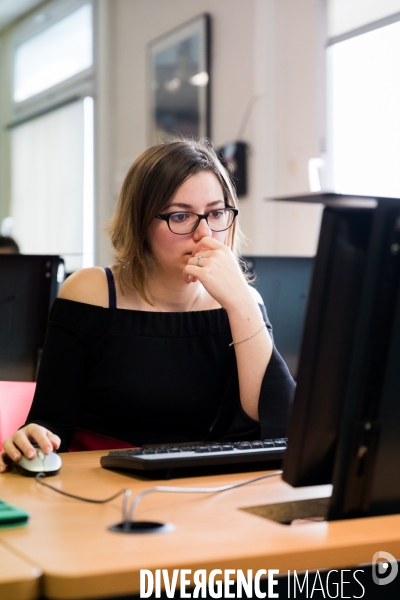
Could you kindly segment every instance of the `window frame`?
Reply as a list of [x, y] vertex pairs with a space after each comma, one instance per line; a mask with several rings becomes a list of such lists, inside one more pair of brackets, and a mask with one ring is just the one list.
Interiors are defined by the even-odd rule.
[[[92, 0], [58, 0], [47, 5], [36, 11], [15, 27], [10, 35], [9, 44], [10, 76], [9, 97], [11, 122], [7, 126], [13, 126], [28, 119], [38, 116], [70, 102], [88, 96], [95, 97], [97, 61], [95, 52], [97, 39], [96, 27], [97, 17], [96, 3]], [[85, 4], [90, 4], [92, 9], [92, 49], [93, 61], [90, 67], [55, 85], [20, 102], [16, 102], [13, 97], [14, 91], [14, 76], [15, 54], [17, 47], [71, 14]]]

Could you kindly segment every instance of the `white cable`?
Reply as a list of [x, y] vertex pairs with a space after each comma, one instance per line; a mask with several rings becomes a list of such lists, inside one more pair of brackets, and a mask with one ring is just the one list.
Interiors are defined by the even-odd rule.
[[123, 518], [123, 522], [125, 523], [128, 517], [128, 506], [129, 498], [131, 495], [131, 490], [127, 489], [125, 492], [123, 500], [122, 514]]
[[142, 498], [147, 495], [154, 492], [186, 493], [217, 493], [233, 489], [239, 487], [267, 478], [279, 475], [283, 473], [283, 471], [278, 471], [238, 483], [219, 487], [209, 488], [184, 488], [168, 486], [157, 486], [144, 491], [138, 494], [132, 501], [129, 511], [123, 514], [124, 529], [128, 531], [131, 521], [132, 523], [135, 509]]

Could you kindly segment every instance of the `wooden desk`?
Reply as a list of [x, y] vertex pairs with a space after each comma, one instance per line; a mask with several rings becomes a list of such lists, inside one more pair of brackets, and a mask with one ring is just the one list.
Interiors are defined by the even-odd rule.
[[[37, 484], [34, 480], [10, 472], [0, 476], [2, 498], [30, 511], [32, 515], [28, 527], [1, 532], [0, 541], [29, 561], [34, 561], [43, 569], [43, 592], [46, 597], [63, 599], [86, 598], [139, 593], [140, 569], [214, 569], [279, 569], [281, 574], [293, 570], [336, 568], [371, 562], [374, 552], [385, 550], [400, 559], [400, 515], [329, 523], [325, 522], [285, 526], [240, 510], [240, 508], [275, 502], [330, 495], [330, 486], [294, 489], [276, 477], [220, 494], [153, 494], [143, 499], [137, 509], [136, 519], [170, 522], [177, 528], [170, 534], [126, 535], [109, 532], [106, 527], [121, 521], [122, 497], [104, 505], [88, 504], [64, 497]], [[96, 498], [106, 497], [124, 488], [132, 489], [132, 496], [156, 484], [102, 469], [98, 461], [104, 452], [96, 452], [64, 454], [62, 472], [47, 481], [65, 491]], [[194, 486], [216, 486], [244, 480], [254, 475], [240, 474], [156, 482], [161, 485]]]
[[34, 600], [40, 596], [40, 578], [42, 574], [40, 569], [32, 564], [27, 562], [12, 550], [8, 548], [0, 542], [0, 598], [7, 600]]

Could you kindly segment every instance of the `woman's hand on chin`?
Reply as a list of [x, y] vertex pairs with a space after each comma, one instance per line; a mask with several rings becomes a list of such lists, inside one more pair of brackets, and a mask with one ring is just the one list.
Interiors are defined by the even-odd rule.
[[237, 307], [239, 303], [244, 302], [252, 298], [252, 293], [246, 281], [235, 256], [228, 246], [210, 237], [203, 237], [196, 245], [186, 267], [183, 269], [183, 276], [186, 283], [190, 283], [199, 280], [208, 292], [221, 306], [227, 310], [232, 307]]

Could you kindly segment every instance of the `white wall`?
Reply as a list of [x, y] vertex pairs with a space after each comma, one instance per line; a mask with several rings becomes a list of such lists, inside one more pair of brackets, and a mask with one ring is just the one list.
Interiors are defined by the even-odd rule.
[[98, 41], [100, 50], [98, 114], [99, 120], [98, 149], [98, 264], [106, 264], [109, 260], [109, 244], [102, 231], [113, 210], [122, 180], [130, 164], [148, 145], [147, 127], [148, 111], [146, 64], [146, 45], [152, 40], [201, 13], [208, 12], [212, 19], [212, 137], [216, 147], [235, 139], [248, 103], [258, 97], [242, 138], [250, 144], [249, 193], [240, 203], [243, 230], [249, 241], [245, 252], [249, 254], [314, 254], [320, 218], [320, 208], [313, 206], [274, 203], [266, 200], [271, 197], [305, 192], [309, 190], [307, 172], [308, 158], [319, 156], [323, 142], [323, 72], [324, 38], [323, 0], [99, 0], [100, 37]]
[[[276, 96], [275, 163], [276, 180], [274, 192], [276, 196], [287, 196], [309, 192], [308, 169], [308, 159], [323, 155], [325, 148], [325, 49], [326, 37], [325, 8], [323, 0], [278, 0], [275, 39]], [[289, 203], [282, 203], [275, 210], [275, 242], [273, 253], [291, 255], [303, 254], [312, 256], [315, 252], [321, 216], [321, 206]]]

